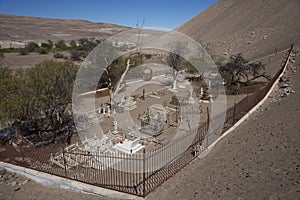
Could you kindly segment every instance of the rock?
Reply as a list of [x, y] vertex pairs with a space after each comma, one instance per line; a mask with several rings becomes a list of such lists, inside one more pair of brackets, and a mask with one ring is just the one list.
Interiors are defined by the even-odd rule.
[[19, 187], [17, 188], [15, 188], [14, 191], [18, 191], [22, 188]]
[[288, 88], [290, 86], [288, 84], [284, 83], [280, 85], [280, 88]]
[[26, 180], [19, 184], [19, 185], [23, 185], [29, 182], [31, 180], [26, 179]]
[[0, 147], [0, 153], [6, 151], [6, 148], [2, 147]]
[[291, 58], [290, 61], [291, 63], [295, 63], [295, 59]]
[[266, 40], [268, 37], [268, 35], [264, 35], [263, 38], [263, 40]]
[[23, 158], [21, 157], [16, 157], [13, 159], [19, 162], [23, 162]]
[[11, 159], [9, 158], [7, 158], [2, 161], [6, 162], [11, 162]]
[[287, 95], [288, 94], [284, 93], [279, 96], [282, 98], [287, 97]]
[[12, 187], [15, 187], [17, 184], [16, 180], [15, 182], [14, 180], [11, 184]]
[[251, 35], [255, 35], [256, 33], [257, 32], [253, 31], [252, 30]]

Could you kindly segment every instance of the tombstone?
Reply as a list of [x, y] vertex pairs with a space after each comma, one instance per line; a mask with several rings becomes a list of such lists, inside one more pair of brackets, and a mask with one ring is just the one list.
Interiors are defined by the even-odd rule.
[[177, 89], [177, 85], [176, 87], [177, 83], [176, 85], [176, 79], [174, 79], [172, 87], [172, 89]]
[[116, 134], [118, 133], [118, 129], [117, 131], [118, 127], [118, 123], [115, 119], [113, 122], [113, 129], [114, 127], [113, 133]]
[[111, 113], [110, 106], [107, 106], [107, 113], [109, 117]]
[[195, 102], [194, 98], [193, 97], [193, 90], [191, 87], [190, 91], [190, 95], [188, 101], [189, 104], [194, 104]]
[[152, 78], [152, 69], [148, 67], [147, 67], [143, 70], [142, 75], [142, 79], [145, 81], [150, 81]]

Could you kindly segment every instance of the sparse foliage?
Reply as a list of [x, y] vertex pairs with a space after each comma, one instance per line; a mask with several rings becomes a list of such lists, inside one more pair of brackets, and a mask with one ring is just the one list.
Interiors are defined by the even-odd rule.
[[50, 49], [53, 47], [53, 43], [52, 45], [48, 43], [41, 43], [41, 48]]
[[54, 56], [54, 58], [58, 59], [63, 58], [64, 58], [64, 55], [61, 53], [55, 53]]
[[247, 85], [251, 82], [257, 79], [262, 77], [268, 79], [269, 81], [270, 77], [265, 71], [265, 66], [261, 63], [250, 63], [244, 58], [242, 54], [238, 54], [236, 55], [232, 55], [230, 58], [229, 62], [224, 65], [219, 67], [223, 78], [228, 86], [241, 84], [243, 85]]
[[88, 54], [84, 51], [72, 51], [70, 52], [71, 54], [71, 59], [74, 61], [79, 61], [83, 60], [83, 57], [84, 59], [87, 55]]
[[43, 47], [41, 47], [38, 49], [38, 53], [41, 54], [48, 54], [48, 49]]
[[185, 44], [181, 43], [182, 42], [177, 42], [171, 52], [169, 52], [167, 59], [167, 61], [170, 67], [177, 71], [179, 70], [179, 66], [182, 60], [181, 55], [185, 54], [186, 49]]
[[38, 50], [39, 48], [38, 44], [34, 42], [30, 42], [25, 46], [25, 50], [26, 48], [28, 52], [34, 52]]
[[20, 48], [19, 50], [19, 54], [22, 55], [28, 55], [29, 53], [29, 51], [25, 48]]
[[62, 49], [66, 48], [66, 45], [64, 40], [60, 40], [56, 42], [55, 45], [56, 48]]
[[75, 40], [71, 40], [69, 44], [71, 47], [77, 47], [77, 44]]

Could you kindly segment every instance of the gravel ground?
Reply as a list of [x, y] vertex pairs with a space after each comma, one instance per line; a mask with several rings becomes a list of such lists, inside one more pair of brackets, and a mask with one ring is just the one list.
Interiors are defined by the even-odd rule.
[[[288, 70], [286, 77], [291, 77], [291, 86], [295, 93], [283, 98], [279, 101], [274, 101], [275, 92], [259, 110], [252, 115], [243, 123], [215, 146], [208, 156], [202, 159], [197, 159], [167, 181], [160, 187], [152, 193], [148, 195], [146, 199], [150, 200], [159, 199], [170, 199], [174, 200], [179, 199], [269, 199], [273, 200], [282, 199], [300, 199], [300, 168], [300, 156], [299, 152], [300, 136], [300, 125], [299, 121], [300, 117], [300, 71]], [[33, 181], [26, 181], [26, 178], [1, 170], [0, 175], [0, 199], [70, 199], [74, 200], [79, 199], [108, 199], [106, 197], [78, 193], [48, 186], [44, 186]], [[299, 69], [299, 63], [300, 59], [298, 55], [297, 61], [293, 65]]]
[[[236, 129], [217, 144], [207, 157], [195, 161], [173, 177], [159, 188], [148, 196], [147, 199], [211, 199], [300, 199], [300, 156], [299, 152], [300, 136], [300, 126], [299, 122], [300, 116], [300, 72], [298, 71], [292, 75], [291, 80], [292, 87], [296, 92], [286, 98], [274, 102], [274, 98], [269, 98], [267, 102], [256, 112]], [[299, 55], [296, 61], [299, 70]], [[292, 71], [288, 71], [287, 76], [291, 76]]]

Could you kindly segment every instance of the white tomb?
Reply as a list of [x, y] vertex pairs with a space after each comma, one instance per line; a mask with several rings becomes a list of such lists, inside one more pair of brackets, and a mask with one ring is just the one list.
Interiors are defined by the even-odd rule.
[[137, 152], [144, 148], [146, 146], [144, 146], [139, 143], [140, 139], [141, 138], [138, 138], [132, 141], [127, 139], [125, 139], [122, 144], [121, 142], [120, 144], [120, 142], [114, 145], [113, 148], [117, 150], [128, 154], [132, 154]]

